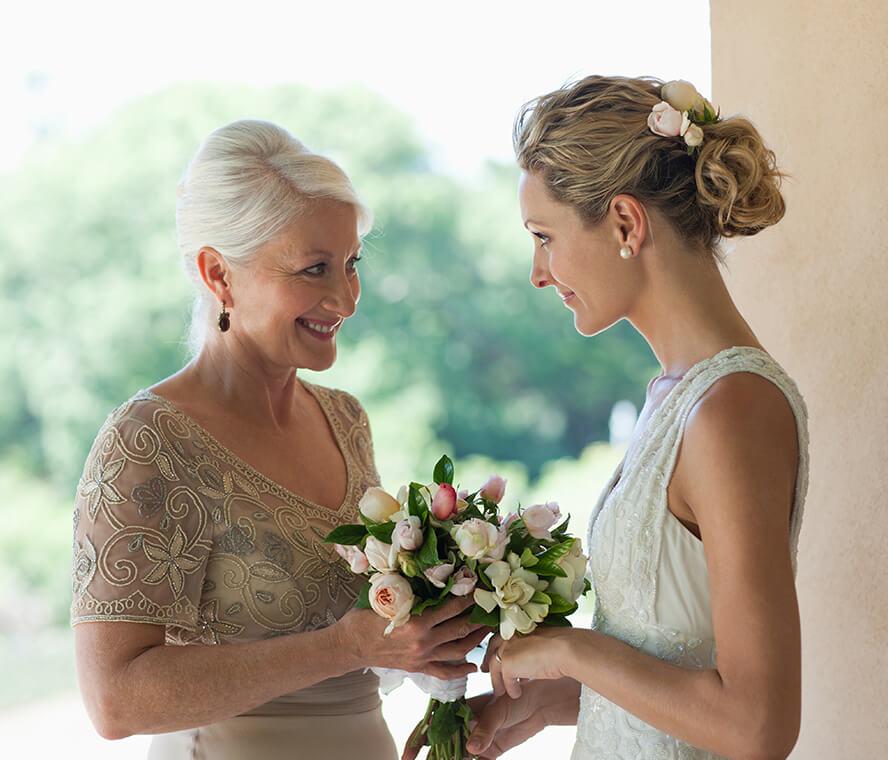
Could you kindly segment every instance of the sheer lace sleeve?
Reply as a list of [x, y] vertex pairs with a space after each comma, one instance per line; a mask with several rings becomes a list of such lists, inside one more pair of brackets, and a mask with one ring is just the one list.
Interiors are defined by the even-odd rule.
[[77, 491], [74, 518], [74, 543], [72, 624], [90, 621], [124, 621], [154, 623], [194, 630], [197, 626], [201, 591], [212, 542], [212, 522], [210, 518], [217, 490], [198, 470], [200, 456], [189, 430], [154, 401], [137, 396], [112, 413], [100, 431], [88, 457]]

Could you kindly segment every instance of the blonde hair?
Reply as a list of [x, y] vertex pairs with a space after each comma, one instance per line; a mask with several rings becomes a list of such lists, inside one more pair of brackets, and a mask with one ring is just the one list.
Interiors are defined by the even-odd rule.
[[660, 79], [590, 76], [524, 104], [515, 121], [512, 141], [520, 168], [541, 174], [553, 198], [573, 206], [584, 220], [595, 225], [605, 218], [611, 201], [617, 194], [628, 194], [657, 209], [669, 219], [679, 234], [691, 244], [702, 246], [714, 256], [721, 238], [752, 235], [781, 220], [786, 207], [779, 189], [782, 177], [773, 152], [766, 148], [756, 128], [744, 118], [730, 117], [702, 127], [705, 136], [696, 156], [689, 155], [683, 140], [655, 135], [647, 126], [648, 115], [660, 99]]
[[348, 177], [336, 163], [309, 150], [285, 129], [266, 121], [240, 120], [219, 128], [206, 137], [186, 169], [178, 186], [176, 220], [179, 248], [184, 269], [197, 290], [188, 337], [191, 353], [197, 353], [202, 345], [209, 314], [214, 305], [214, 299], [202, 280], [197, 263], [198, 252], [204, 247], [212, 247], [231, 265], [248, 265], [257, 250], [284, 231], [309, 210], [312, 199], [325, 198], [348, 203], [355, 208], [361, 238], [370, 231], [373, 221], [372, 212], [360, 199]]

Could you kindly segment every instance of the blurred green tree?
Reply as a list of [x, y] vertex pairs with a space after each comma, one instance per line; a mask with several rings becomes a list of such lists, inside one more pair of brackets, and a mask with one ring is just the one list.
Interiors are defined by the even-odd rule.
[[70, 494], [93, 436], [107, 413], [130, 395], [178, 369], [187, 358], [182, 339], [190, 307], [190, 288], [178, 262], [174, 224], [175, 186], [202, 137], [221, 124], [240, 118], [263, 118], [282, 124], [311, 148], [338, 160], [377, 215], [377, 226], [366, 242], [362, 305], [341, 335], [343, 353], [360, 341], [380, 346], [379, 368], [365, 392], [377, 403], [396, 402], [408, 388], [431, 388], [442, 401], [430, 418], [432, 438], [447, 442], [455, 456], [476, 454], [523, 462], [532, 478], [549, 459], [578, 455], [588, 443], [605, 438], [611, 405], [623, 397], [639, 402], [656, 363], [642, 339], [626, 324], [584, 342], [554, 293], [534, 293], [527, 280], [532, 245], [517, 216], [515, 167], [492, 165], [476, 180], [458, 180], [431, 170], [428, 154], [409, 118], [376, 95], [357, 86], [319, 92], [293, 85], [259, 89], [236, 85], [183, 84], [130, 103], [97, 128], [78, 138], [47, 137], [15, 168], [0, 177], [0, 310], [5, 322], [0, 338], [0, 458], [40, 478], [51, 478], [62, 493]]

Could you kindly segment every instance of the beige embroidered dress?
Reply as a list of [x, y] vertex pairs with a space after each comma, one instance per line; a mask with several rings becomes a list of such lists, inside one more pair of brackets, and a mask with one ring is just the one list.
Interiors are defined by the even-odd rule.
[[[793, 569], [808, 478], [808, 443], [806, 406], [795, 384], [769, 355], [752, 347], [729, 348], [691, 368], [652, 414], [641, 434], [636, 438], [601, 497], [590, 519], [589, 538], [590, 572], [597, 599], [593, 627], [648, 654], [686, 668], [702, 669], [716, 667], [716, 653], [704, 546], [667, 508], [667, 492], [688, 417], [695, 404], [718, 379], [735, 372], [754, 373], [774, 383], [784, 393], [796, 418], [799, 446], [799, 461], [791, 523], [790, 549]], [[576, 742], [571, 760], [715, 760], [718, 756], [669, 736], [584, 686], [581, 693]]]
[[[260, 474], [165, 399], [145, 390], [111, 413], [95, 440], [79, 484], [74, 518], [74, 554], [72, 624], [93, 621], [130, 621], [165, 625], [167, 645], [231, 645], [322, 628], [338, 620], [350, 609], [364, 578], [353, 575], [322, 538], [337, 525], [359, 521], [357, 503], [367, 487], [379, 484], [366, 415], [357, 401], [348, 394], [305, 383], [324, 412], [347, 466], [346, 497], [337, 511], [309, 502]], [[397, 752], [381, 715], [377, 676], [359, 670], [283, 696], [240, 716], [207, 726], [155, 737], [148, 757], [175, 760], [225, 760], [248, 757], [257, 760], [361, 758], [391, 760]]]

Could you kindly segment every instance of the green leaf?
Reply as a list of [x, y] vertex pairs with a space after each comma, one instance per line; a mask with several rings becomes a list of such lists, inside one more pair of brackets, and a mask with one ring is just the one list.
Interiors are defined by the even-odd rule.
[[392, 534], [397, 524], [390, 522], [385, 523], [380, 523], [369, 526], [367, 530], [369, 533], [381, 541], [387, 543], [391, 543], [392, 539]]
[[427, 609], [435, 609], [443, 605], [447, 600], [446, 596], [444, 597], [432, 597], [415, 602], [411, 610], [411, 614], [419, 615]]
[[533, 555], [529, 548], [525, 548], [520, 556], [520, 562], [522, 567], [529, 568], [537, 565], [539, 561], [537, 557]]
[[482, 607], [476, 605], [472, 607], [469, 619], [471, 623], [484, 625], [492, 627], [498, 626], [500, 622], [499, 606], [490, 612], [485, 611]]
[[435, 528], [429, 525], [422, 547], [416, 557], [423, 569], [439, 564], [439, 560], [437, 548], [437, 537]]
[[456, 703], [452, 702], [443, 702], [438, 704], [434, 711], [427, 734], [430, 744], [442, 744], [450, 741], [453, 736], [460, 728], [456, 715]]
[[360, 518], [364, 526], [368, 527], [379, 524], [375, 521], [367, 517], [363, 513], [359, 513]]
[[569, 552], [576, 539], [570, 537], [570, 539], [560, 542], [551, 547], [537, 557], [540, 562], [555, 562]]
[[533, 603], [551, 605], [552, 603], [552, 598], [547, 594], [543, 592], [539, 591], [535, 591], [531, 599], [532, 604]]
[[409, 487], [408, 504], [408, 511], [410, 515], [416, 516], [424, 520], [428, 513], [428, 508], [424, 499], [421, 494], [420, 490], [423, 486], [417, 483], [411, 483]]
[[542, 561], [535, 565], [532, 572], [536, 573], [539, 576], [548, 576], [567, 577], [567, 573], [559, 566], [551, 562], [545, 562]]
[[572, 603], [563, 597], [550, 591], [551, 592], [546, 592], [551, 599], [549, 610], [549, 614], [570, 614], [576, 610], [578, 606], [574, 603]]
[[454, 469], [452, 461], [447, 455], [443, 455], [436, 464], [434, 470], [434, 481], [439, 484], [444, 483], [453, 485]]
[[369, 592], [371, 588], [371, 583], [368, 581], [360, 590], [354, 606], [359, 609], [371, 608], [369, 598]]
[[462, 699], [456, 701], [458, 705], [456, 712], [457, 717], [461, 718], [466, 725], [473, 719], [473, 713], [470, 707], [463, 697]]
[[543, 624], [556, 627], [573, 627], [570, 621], [562, 614], [550, 614], [543, 620]]
[[340, 526], [331, 531], [324, 540], [325, 543], [334, 543], [344, 545], [356, 545], [361, 543], [368, 531], [364, 525], [349, 524]]

